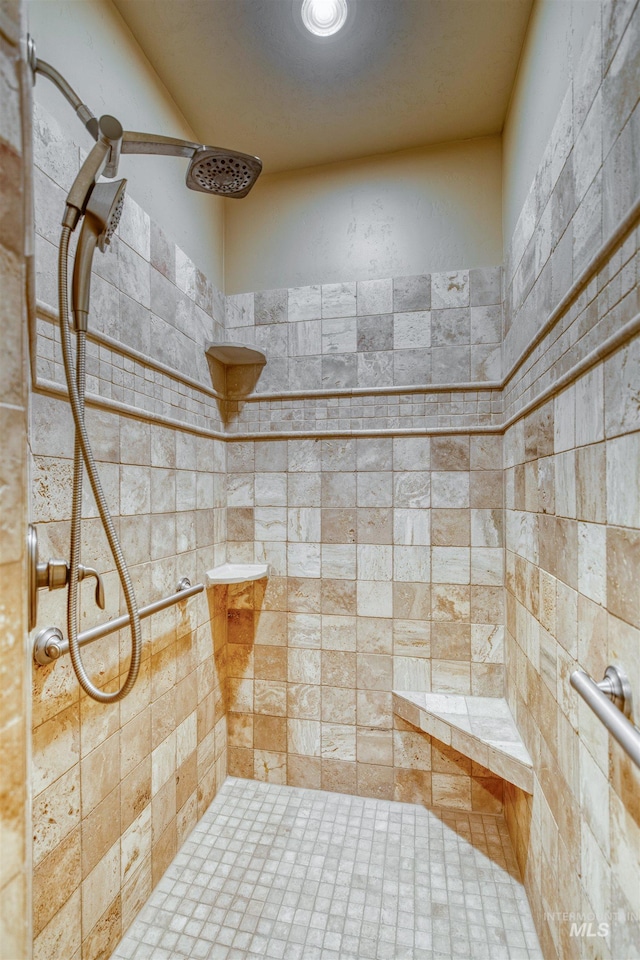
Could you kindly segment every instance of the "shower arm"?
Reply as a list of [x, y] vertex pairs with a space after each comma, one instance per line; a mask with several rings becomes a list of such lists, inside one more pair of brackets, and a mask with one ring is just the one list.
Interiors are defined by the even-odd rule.
[[34, 75], [34, 84], [37, 73], [47, 77], [59, 90], [75, 111], [79, 118], [93, 138], [97, 141], [99, 135], [98, 120], [88, 106], [83, 102], [63, 76], [50, 64], [37, 58], [34, 38], [28, 35], [27, 40], [27, 59]]
[[122, 154], [139, 154], [169, 156], [181, 157], [191, 159], [197, 151], [201, 149], [204, 145], [182, 139], [141, 132], [125, 131], [123, 135], [121, 150]]

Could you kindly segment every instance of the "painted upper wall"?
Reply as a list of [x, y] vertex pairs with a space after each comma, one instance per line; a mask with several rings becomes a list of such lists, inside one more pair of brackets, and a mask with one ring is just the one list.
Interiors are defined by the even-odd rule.
[[602, 0], [536, 0], [529, 23], [503, 134], [503, 232], [505, 247], [509, 245], [519, 216], [542, 158], [568, 87], [574, 74], [591, 27], [599, 19]]
[[[37, 55], [59, 70], [96, 115], [107, 113], [116, 115], [126, 129], [146, 131], [193, 140], [198, 139], [148, 61], [111, 0], [85, 0], [81, 2], [30, 0], [26, 6], [29, 30], [36, 42]], [[186, 163], [184, 159], [137, 156], [124, 156], [120, 162], [119, 175], [127, 178], [129, 193], [221, 290], [223, 283], [223, 201], [188, 190], [185, 186]], [[34, 97], [67, 129], [75, 142], [91, 141], [62, 95], [46, 78], [38, 77]]]
[[228, 202], [225, 223], [225, 289], [229, 293], [427, 273], [451, 269], [490, 266], [502, 261], [501, 214], [501, 138], [489, 137], [417, 149], [262, 177], [248, 198], [240, 203]]

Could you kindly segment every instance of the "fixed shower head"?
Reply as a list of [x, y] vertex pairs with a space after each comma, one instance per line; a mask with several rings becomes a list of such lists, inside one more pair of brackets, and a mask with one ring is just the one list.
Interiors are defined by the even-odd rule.
[[213, 147], [204, 146], [196, 150], [191, 160], [186, 177], [186, 186], [193, 190], [227, 197], [240, 199], [247, 195], [262, 170], [262, 162], [254, 156]]
[[187, 157], [190, 162], [186, 177], [186, 185], [192, 190], [225, 197], [239, 199], [245, 197], [250, 191], [262, 170], [262, 161], [257, 157], [240, 152], [159, 135], [139, 132], [125, 131], [123, 135], [122, 154], [137, 154]]
[[74, 264], [72, 289], [73, 297], [73, 307], [76, 329], [87, 329], [87, 321], [89, 309], [90, 285], [92, 260], [97, 245], [103, 253], [109, 244], [117, 228], [123, 211], [125, 190], [127, 181], [123, 179], [119, 181], [97, 183], [93, 186], [87, 201]]

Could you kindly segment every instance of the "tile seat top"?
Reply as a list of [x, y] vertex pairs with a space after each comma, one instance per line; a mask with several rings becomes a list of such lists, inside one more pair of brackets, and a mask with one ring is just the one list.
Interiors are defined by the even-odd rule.
[[207, 586], [219, 584], [230, 584], [253, 581], [264, 578], [269, 576], [270, 570], [270, 565], [263, 563], [229, 563], [229, 562], [206, 571], [205, 580]]
[[394, 712], [403, 719], [484, 766], [504, 779], [531, 793], [533, 788], [533, 771], [531, 758], [521, 738], [505, 698], [470, 696], [434, 693], [394, 691]]

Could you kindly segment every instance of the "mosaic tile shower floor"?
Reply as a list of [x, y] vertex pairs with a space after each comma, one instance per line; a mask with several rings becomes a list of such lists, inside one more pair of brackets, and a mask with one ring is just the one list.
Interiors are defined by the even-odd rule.
[[206, 958], [212, 960], [351, 960], [438, 960], [488, 958], [542, 958], [526, 894], [520, 882], [506, 827], [501, 817], [453, 812], [439, 815], [418, 806], [229, 778], [174, 860], [111, 960], [169, 960], [173, 958]]

